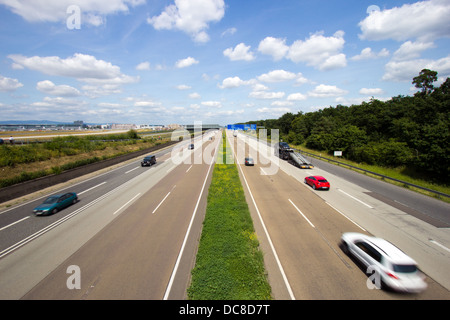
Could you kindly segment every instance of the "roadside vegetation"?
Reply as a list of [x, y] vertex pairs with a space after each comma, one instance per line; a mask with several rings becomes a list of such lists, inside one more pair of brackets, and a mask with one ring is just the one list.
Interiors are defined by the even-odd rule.
[[123, 134], [113, 134], [82, 136], [70, 136], [58, 137], [46, 142], [20, 145], [14, 145], [6, 144], [0, 145], [0, 170], [1, 174], [0, 183], [0, 187], [6, 187], [18, 183], [48, 175], [54, 174], [58, 174], [66, 170], [125, 154], [149, 148], [156, 145], [169, 141], [170, 137], [159, 140], [151, 138], [142, 140], [136, 131], [132, 130]]
[[267, 128], [267, 134], [270, 135], [270, 129], [279, 129], [280, 139], [294, 145], [332, 158], [334, 151], [342, 151], [342, 161], [351, 161], [352, 165], [370, 166], [369, 170], [403, 180], [448, 194], [450, 177], [450, 142], [449, 138], [450, 116], [450, 79], [448, 78], [437, 88], [433, 84], [437, 79], [437, 72], [425, 68], [412, 82], [420, 91], [412, 96], [398, 96], [386, 101], [374, 99], [357, 105], [329, 107], [313, 112], [286, 113], [278, 119], [259, 120], [247, 123]]
[[195, 266], [192, 272], [192, 281], [188, 291], [188, 298], [194, 300], [264, 300], [271, 299], [271, 289], [267, 279], [263, 258], [240, 180], [236, 164], [226, 164], [226, 157], [231, 155], [231, 151], [226, 145], [224, 136], [223, 141], [223, 147], [219, 152], [218, 157], [222, 157], [224, 164], [215, 164], [207, 202], [206, 213]]

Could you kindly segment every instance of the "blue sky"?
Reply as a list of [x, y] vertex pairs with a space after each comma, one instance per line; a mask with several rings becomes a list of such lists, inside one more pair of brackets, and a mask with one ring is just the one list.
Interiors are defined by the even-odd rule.
[[186, 124], [198, 121], [223, 125], [261, 119], [277, 118], [287, 112], [310, 112], [329, 106], [358, 104], [372, 98], [385, 100], [398, 95], [412, 95], [415, 91], [411, 81], [424, 67], [438, 71], [438, 85], [450, 75], [450, 2], [446, 0], [410, 1], [347, 0], [343, 1], [263, 0], [27, 0], [0, 0], [0, 120], [49, 120], [69, 122], [81, 120], [87, 123]]

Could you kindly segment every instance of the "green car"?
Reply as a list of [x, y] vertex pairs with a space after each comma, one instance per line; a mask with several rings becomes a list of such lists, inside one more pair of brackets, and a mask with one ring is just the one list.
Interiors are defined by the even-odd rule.
[[78, 200], [77, 194], [73, 192], [63, 194], [50, 196], [40, 205], [33, 209], [34, 214], [39, 215], [43, 215], [54, 214], [59, 211], [67, 207], [72, 204], [75, 204]]

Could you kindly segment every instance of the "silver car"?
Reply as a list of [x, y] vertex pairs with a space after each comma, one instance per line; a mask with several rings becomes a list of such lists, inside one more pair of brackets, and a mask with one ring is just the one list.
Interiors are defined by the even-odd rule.
[[377, 287], [387, 287], [400, 292], [407, 292], [416, 293], [425, 290], [427, 287], [423, 273], [418, 268], [416, 262], [402, 251], [386, 240], [357, 233], [344, 233], [341, 238], [341, 244], [343, 251], [353, 256], [363, 264], [367, 269], [367, 273], [371, 273], [370, 280], [374, 280]]

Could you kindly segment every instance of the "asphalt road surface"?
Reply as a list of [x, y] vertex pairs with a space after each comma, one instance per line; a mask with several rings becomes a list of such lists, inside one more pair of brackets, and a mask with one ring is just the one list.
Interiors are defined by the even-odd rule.
[[140, 167], [140, 159], [67, 189], [78, 191], [80, 202], [52, 216], [36, 217], [31, 214], [32, 209], [41, 199], [0, 213], [2, 245], [0, 263], [0, 299], [154, 299], [184, 299], [187, 288], [202, 224], [207, 192], [213, 168], [212, 164], [197, 159], [208, 152], [213, 155], [220, 139], [211, 139], [195, 139], [195, 150], [188, 150], [186, 142], [174, 161], [171, 149], [157, 155], [157, 165], [150, 167]]
[[[242, 134], [235, 138], [229, 133], [228, 138], [235, 152], [235, 161], [239, 164], [241, 177], [258, 235], [265, 253], [265, 261], [267, 268], [275, 299], [450, 299], [449, 290], [450, 244], [449, 229], [435, 227], [370, 195], [371, 190], [363, 189], [358, 185], [333, 174], [333, 168], [326, 167], [326, 172], [318, 162], [314, 169], [300, 169], [280, 159], [273, 159], [272, 163], [278, 161], [278, 170], [260, 156], [270, 154], [262, 148], [266, 145]], [[428, 290], [418, 294], [400, 294], [384, 290], [379, 290], [367, 285], [368, 276], [352, 259], [345, 255], [339, 246], [340, 238], [343, 232], [358, 232], [382, 237], [392, 242], [418, 261], [421, 268], [427, 275]], [[331, 183], [331, 189], [327, 191], [317, 191], [303, 183], [304, 177], [310, 175], [324, 175]], [[255, 166], [244, 166], [243, 161], [245, 156], [252, 156], [256, 161]], [[363, 176], [363, 179], [371, 179], [370, 183], [382, 188], [385, 183]]]
[[[182, 153], [174, 153], [171, 148], [156, 153], [157, 162], [155, 166], [142, 168], [138, 159], [88, 178], [83, 177], [67, 186], [56, 186], [50, 191], [43, 191], [38, 197], [0, 212], [0, 299], [134, 299], [185, 299], [199, 239], [212, 170], [211, 160], [221, 139], [220, 132], [210, 141], [209, 136], [195, 140], [195, 150], [187, 150], [187, 142], [181, 144]], [[391, 189], [383, 182], [361, 175], [354, 177], [327, 164], [316, 161], [314, 170], [299, 169], [280, 159], [274, 159], [272, 163], [265, 163], [266, 151], [263, 156], [254, 150], [262, 151], [260, 143], [241, 135], [235, 138], [228, 132], [228, 139], [232, 146], [258, 237], [260, 241], [274, 298], [279, 300], [302, 299], [449, 299], [450, 235], [444, 218], [429, 215], [429, 211], [449, 210], [447, 206], [433, 199], [424, 206], [422, 196], [413, 194], [404, 195], [402, 188]], [[394, 243], [417, 261], [427, 277], [428, 289], [420, 294], [402, 294], [369, 288], [365, 272], [338, 247], [341, 233], [354, 231], [382, 237]], [[65, 191], [78, 192], [80, 202], [51, 216], [37, 217], [32, 214], [32, 208], [39, 204], [46, 196]], [[315, 174], [324, 175], [331, 183], [330, 191], [315, 191], [303, 183], [304, 176]], [[255, 166], [249, 168], [243, 164], [244, 157], [250, 154], [257, 160]], [[421, 216], [406, 208], [413, 208]]]

